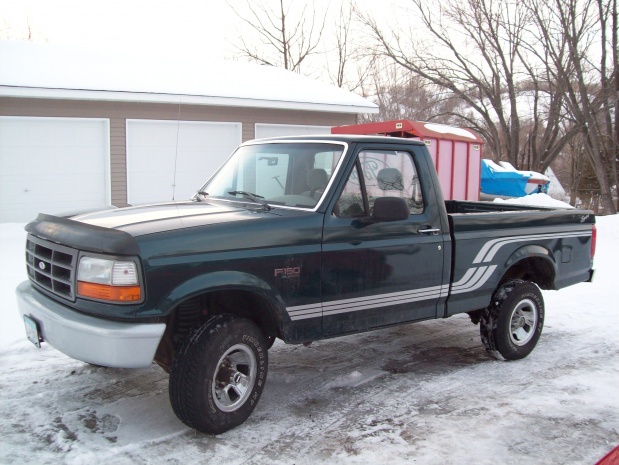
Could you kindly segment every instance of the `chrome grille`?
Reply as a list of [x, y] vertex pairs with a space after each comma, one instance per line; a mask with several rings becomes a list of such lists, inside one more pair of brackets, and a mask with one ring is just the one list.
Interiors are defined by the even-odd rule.
[[26, 250], [26, 258], [27, 270], [30, 280], [47, 291], [66, 299], [71, 300], [75, 300], [75, 291], [74, 287], [77, 258], [77, 250], [66, 247], [28, 235]]

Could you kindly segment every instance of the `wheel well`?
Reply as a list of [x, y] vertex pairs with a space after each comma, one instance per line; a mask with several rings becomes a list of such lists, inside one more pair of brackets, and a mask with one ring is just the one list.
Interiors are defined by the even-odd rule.
[[276, 309], [263, 297], [251, 291], [236, 290], [222, 290], [209, 292], [191, 297], [176, 306], [167, 319], [166, 329], [155, 355], [155, 360], [164, 370], [168, 372], [177, 349], [183, 340], [189, 333], [191, 329], [202, 324], [210, 317], [221, 314], [229, 314], [248, 319], [254, 322], [262, 331], [265, 336], [272, 336], [281, 337], [279, 327], [276, 322]]
[[499, 287], [508, 280], [513, 279], [520, 279], [536, 283], [542, 289], [555, 289], [554, 281], [555, 279], [555, 270], [551, 261], [541, 257], [530, 257], [519, 261], [511, 266], [503, 276], [499, 284]]

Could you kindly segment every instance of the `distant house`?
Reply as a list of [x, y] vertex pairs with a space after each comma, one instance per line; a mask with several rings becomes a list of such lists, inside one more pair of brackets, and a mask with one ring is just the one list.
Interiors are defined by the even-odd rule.
[[326, 133], [332, 126], [356, 123], [358, 114], [378, 112], [375, 104], [355, 94], [278, 68], [230, 62], [219, 64], [201, 61], [199, 55], [190, 61], [172, 57], [107, 55], [34, 43], [0, 41], [0, 222], [23, 222], [34, 218], [38, 212], [57, 213], [67, 211], [188, 198], [200, 187], [242, 141], [276, 135]]

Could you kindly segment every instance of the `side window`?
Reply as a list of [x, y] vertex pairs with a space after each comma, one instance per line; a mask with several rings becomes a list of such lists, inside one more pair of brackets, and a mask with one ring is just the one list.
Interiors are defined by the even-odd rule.
[[401, 151], [364, 151], [359, 154], [359, 159], [361, 163], [370, 208], [372, 208], [375, 199], [379, 197], [400, 197], [406, 199], [411, 214], [419, 214], [423, 212], [424, 206], [420, 183], [416, 168], [410, 153]]
[[[358, 159], [360, 163], [368, 202], [371, 212], [375, 199], [381, 197], [400, 197], [406, 200], [411, 214], [421, 214], [424, 210], [424, 203], [419, 179], [415, 165], [410, 153], [401, 151], [379, 151], [368, 150], [359, 153]], [[356, 166], [349, 178], [337, 205], [336, 214], [341, 217], [367, 216], [369, 214], [363, 210], [363, 193]], [[354, 204], [359, 205], [361, 210], [355, 209], [356, 214], [348, 213]]]
[[363, 195], [360, 182], [360, 178], [357, 164], [351, 173], [342, 193], [336, 205], [334, 212], [338, 217], [347, 218], [361, 217], [368, 216], [364, 206]]

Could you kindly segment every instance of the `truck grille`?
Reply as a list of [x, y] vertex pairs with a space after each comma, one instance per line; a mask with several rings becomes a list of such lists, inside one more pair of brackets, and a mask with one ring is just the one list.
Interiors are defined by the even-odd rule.
[[29, 235], [27, 240], [26, 249], [26, 258], [27, 270], [30, 280], [44, 289], [64, 299], [75, 300], [75, 291], [74, 287], [77, 256], [76, 250], [47, 241], [42, 240], [33, 236]]

